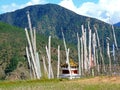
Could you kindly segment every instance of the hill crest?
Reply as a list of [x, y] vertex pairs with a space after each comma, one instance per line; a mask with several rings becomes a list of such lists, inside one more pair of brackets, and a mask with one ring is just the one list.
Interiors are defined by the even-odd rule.
[[28, 24], [26, 12], [29, 11], [30, 13], [31, 18], [32, 26], [37, 28], [38, 33], [43, 34], [47, 36], [51, 35], [53, 37], [61, 39], [62, 38], [61, 29], [64, 32], [66, 40], [67, 41], [76, 43], [76, 35], [77, 31], [81, 36], [81, 25], [84, 25], [86, 28], [89, 21], [90, 23], [91, 28], [93, 28], [93, 25], [96, 25], [99, 31], [100, 30], [107, 30], [109, 27], [110, 29], [109, 24], [106, 23], [101, 21], [94, 18], [92, 18], [80, 15], [77, 14], [72, 11], [71, 11], [60, 6], [55, 4], [46, 4], [44, 5], [35, 5], [26, 7], [22, 9], [17, 10], [14, 12], [7, 13], [0, 15], [0, 21], [3, 22], [16, 26], [23, 28], [24, 28], [29, 25]]

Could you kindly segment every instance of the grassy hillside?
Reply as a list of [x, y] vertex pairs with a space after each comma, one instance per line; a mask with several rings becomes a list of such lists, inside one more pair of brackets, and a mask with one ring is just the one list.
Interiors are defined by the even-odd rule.
[[[0, 79], [9, 79], [15, 77], [19, 79], [21, 79], [22, 75], [26, 76], [25, 77], [25, 78], [29, 78], [29, 70], [27, 61], [26, 57], [25, 48], [27, 44], [26, 35], [25, 37], [25, 32], [24, 30], [17, 27], [14, 27], [4, 23], [0, 23], [0, 54]], [[65, 58], [63, 42], [57, 39], [53, 39], [52, 37], [52, 54], [53, 67], [55, 70], [57, 66], [56, 61], [57, 63], [57, 48], [59, 44], [61, 47], [61, 57], [64, 62]], [[37, 49], [40, 55], [40, 59], [42, 64], [42, 56], [45, 56], [47, 59], [46, 55], [45, 46], [48, 45], [48, 37], [47, 37], [43, 35], [37, 35]], [[67, 46], [71, 48], [70, 54], [71, 58], [72, 58], [76, 59], [77, 57], [75, 56], [76, 54], [75, 46], [70, 44]]]
[[[25, 56], [24, 58], [25, 52], [25, 48], [24, 50], [26, 43], [26, 39], [25, 34], [23, 29], [18, 29], [20, 28], [15, 27], [2, 23], [0, 23], [0, 39], [1, 37], [0, 42], [0, 67], [1, 71], [0, 69], [1, 74], [0, 77], [1, 79], [5, 78], [7, 74], [8, 74], [17, 68], [18, 62], [22, 62], [22, 63], [26, 61]], [[16, 66], [14, 67], [11, 66]]]

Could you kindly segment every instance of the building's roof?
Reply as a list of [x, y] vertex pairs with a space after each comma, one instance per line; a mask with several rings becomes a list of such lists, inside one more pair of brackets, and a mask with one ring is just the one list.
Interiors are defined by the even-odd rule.
[[[70, 59], [70, 67], [78, 67], [78, 64], [72, 59]], [[61, 67], [68, 67], [68, 63], [64, 63], [66, 64], [62, 64]]]

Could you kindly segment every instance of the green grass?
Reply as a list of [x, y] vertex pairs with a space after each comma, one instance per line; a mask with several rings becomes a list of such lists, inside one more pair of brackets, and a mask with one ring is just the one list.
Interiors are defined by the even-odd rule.
[[[83, 79], [70, 80], [66, 79], [52, 79], [50, 80], [46, 79], [38, 80], [34, 80], [18, 81], [1, 81], [0, 84], [0, 90], [120, 90], [120, 82], [117, 83], [110, 80], [106, 82], [102, 82], [105, 80], [94, 81], [94, 78], [86, 79], [83, 78]], [[103, 79], [105, 79], [104, 77]]]

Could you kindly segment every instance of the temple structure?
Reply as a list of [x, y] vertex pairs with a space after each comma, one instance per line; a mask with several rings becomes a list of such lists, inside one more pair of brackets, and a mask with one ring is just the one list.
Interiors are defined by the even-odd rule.
[[78, 72], [78, 64], [71, 59], [70, 61], [70, 65], [69, 67], [68, 63], [62, 64], [61, 67], [61, 71], [60, 78], [67, 78], [71, 79], [75, 78], [79, 78], [80, 76]]

